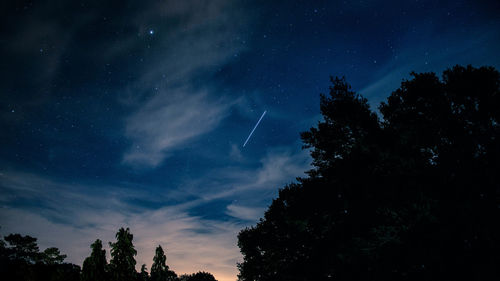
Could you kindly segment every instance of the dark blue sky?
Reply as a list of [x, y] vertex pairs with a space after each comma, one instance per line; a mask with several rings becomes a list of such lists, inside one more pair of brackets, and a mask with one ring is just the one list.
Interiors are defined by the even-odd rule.
[[[3, 1], [0, 5], [0, 204], [0, 233], [18, 232], [38, 237], [42, 247], [55, 246], [67, 253], [69, 261], [80, 263], [89, 253], [89, 245], [97, 238], [111, 242], [118, 227], [129, 226], [135, 235], [139, 263], [151, 264], [154, 247], [161, 243], [167, 250], [168, 264], [179, 273], [203, 270], [212, 272], [220, 280], [234, 280], [237, 272], [235, 264], [240, 258], [235, 237], [240, 229], [255, 223], [282, 185], [291, 182], [309, 168], [310, 159], [307, 151], [302, 151], [299, 134], [319, 121], [319, 94], [328, 92], [329, 76], [345, 76], [356, 91], [367, 97], [374, 109], [412, 72], [432, 71], [441, 73], [445, 68], [460, 64], [500, 66], [500, 4], [496, 1], [214, 1], [189, 0], [184, 1]], [[266, 115], [244, 148], [243, 143], [264, 110]]]

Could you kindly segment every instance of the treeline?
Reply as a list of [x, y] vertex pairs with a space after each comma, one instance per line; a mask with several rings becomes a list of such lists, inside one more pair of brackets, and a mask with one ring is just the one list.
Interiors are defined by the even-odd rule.
[[213, 275], [207, 272], [200, 272], [193, 274], [185, 274], [178, 276], [166, 263], [166, 255], [160, 244], [156, 249], [150, 274], [147, 270], [146, 265], [142, 265], [140, 272], [135, 270], [136, 262], [135, 257], [137, 253], [133, 244], [133, 235], [129, 229], [120, 228], [116, 235], [116, 242], [109, 242], [111, 258], [109, 264], [106, 259], [106, 252], [103, 248], [102, 241], [98, 239], [90, 245], [91, 255], [85, 259], [82, 268], [77, 265], [64, 262], [66, 255], [60, 253], [59, 249], [52, 247], [40, 252], [36, 238], [29, 236], [23, 236], [19, 234], [10, 234], [0, 240], [0, 280], [39, 281], [216, 281]]
[[370, 108], [366, 99], [354, 92], [344, 78], [333, 78], [328, 95], [321, 95], [320, 108], [323, 119], [313, 128], [301, 135], [305, 148], [310, 149], [314, 167], [306, 177], [281, 189], [261, 220], [253, 227], [243, 230], [239, 235], [239, 246], [244, 257], [239, 276], [240, 281], [401, 280], [500, 280], [500, 73], [492, 67], [479, 68], [457, 66], [443, 72], [441, 80], [435, 73], [412, 73], [412, 78], [403, 82], [375, 112]]
[[37, 239], [29, 236], [23, 236], [19, 234], [11, 234], [4, 237], [4, 239], [0, 239], [0, 278], [7, 281], [22, 280], [27, 280], [76, 281], [80, 281], [80, 267], [76, 265], [64, 262], [66, 255], [61, 254], [57, 248], [48, 248], [41, 253], [37, 244]]

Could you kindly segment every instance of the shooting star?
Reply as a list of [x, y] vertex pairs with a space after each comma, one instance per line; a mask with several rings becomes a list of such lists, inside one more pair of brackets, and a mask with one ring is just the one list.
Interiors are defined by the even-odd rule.
[[248, 137], [244, 143], [243, 146], [244, 148], [245, 146], [249, 140], [255, 130], [263, 118], [267, 111], [264, 111], [262, 115], [251, 132], [250, 133]]

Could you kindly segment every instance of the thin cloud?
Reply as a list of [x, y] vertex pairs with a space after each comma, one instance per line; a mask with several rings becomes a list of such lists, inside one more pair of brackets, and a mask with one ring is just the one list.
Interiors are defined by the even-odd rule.
[[133, 140], [133, 145], [124, 156], [124, 162], [130, 164], [141, 164], [155, 167], [167, 156], [170, 151], [183, 146], [193, 139], [216, 128], [223, 118], [227, 116], [228, 110], [231, 106], [231, 102], [220, 101], [211, 99], [206, 92], [197, 93], [193, 92], [188, 89], [177, 89], [165, 94], [160, 94], [154, 97], [148, 102], [137, 112], [128, 119], [126, 130], [126, 136]]
[[[309, 165], [309, 159], [305, 151], [293, 152], [288, 149], [271, 149], [267, 155], [260, 160], [261, 165], [253, 169], [239, 169], [225, 168], [211, 174], [220, 181], [225, 183], [222, 187], [203, 184], [211, 181], [207, 179], [197, 185], [190, 183], [182, 184], [178, 189], [184, 189], [188, 186], [194, 185], [182, 194], [174, 190], [166, 195], [152, 194], [112, 185], [103, 186], [86, 185], [70, 183], [33, 174], [13, 171], [5, 171], [0, 174], [0, 195], [2, 207], [0, 214], [1, 234], [20, 233], [38, 237], [41, 248], [55, 246], [68, 255], [68, 261], [81, 265], [84, 258], [90, 254], [89, 245], [98, 238], [104, 241], [114, 241], [114, 233], [121, 227], [126, 226], [131, 228], [138, 253], [137, 260], [137, 270], [142, 264], [151, 265], [155, 247], [159, 244], [166, 248], [168, 265], [178, 273], [191, 273], [200, 270], [211, 272], [221, 281], [234, 280], [237, 273], [236, 263], [242, 259], [237, 246], [237, 235], [240, 230], [263, 215], [265, 206], [279, 188], [296, 177], [302, 175]], [[220, 206], [225, 213], [233, 218], [225, 221], [208, 219], [190, 214], [191, 209], [221, 198], [233, 201], [229, 206]], [[140, 206], [134, 205], [130, 199], [163, 198], [166, 203], [170, 200], [169, 196], [180, 196], [185, 199], [186, 193], [199, 194], [194, 200], [188, 200], [178, 204], [164, 206], [153, 210]], [[14, 200], [20, 200], [28, 205], [19, 205]], [[251, 198], [260, 197], [255, 201]]]
[[[170, 2], [155, 6], [140, 15], [136, 20], [140, 32], [144, 35], [149, 28], [154, 29], [154, 19], [170, 20], [174, 22], [181, 21], [182, 25], [173, 25], [167, 29], [159, 28], [152, 36], [156, 37], [154, 43], [158, 47], [153, 49], [148, 63], [137, 80], [129, 83], [121, 93], [121, 101], [135, 109], [125, 120], [125, 135], [131, 142], [131, 147], [124, 153], [123, 162], [130, 165], [139, 165], [147, 167], [157, 167], [173, 151], [215, 129], [228, 114], [230, 107], [239, 101], [238, 97], [221, 97], [217, 88], [212, 85], [201, 83], [198, 80], [215, 74], [218, 69], [246, 49], [240, 38], [240, 30], [246, 23], [245, 19], [230, 5], [230, 1], [187, 1], [190, 3]], [[151, 19], [153, 28], [145, 25], [145, 18]], [[196, 80], [197, 87], [192, 86]]]
[[[54, 246], [58, 247], [62, 252], [68, 255], [68, 261], [81, 265], [84, 258], [90, 254], [90, 244], [96, 239], [104, 240], [109, 260], [109, 249], [106, 242], [115, 240], [114, 235], [120, 226], [130, 227], [134, 237], [134, 243], [138, 251], [137, 262], [137, 271], [143, 263], [151, 266], [156, 246], [161, 245], [166, 249], [168, 265], [179, 274], [195, 272], [201, 270], [212, 272], [220, 280], [233, 280], [237, 273], [236, 263], [240, 258], [239, 252], [236, 246], [236, 236], [242, 226], [234, 223], [203, 220], [186, 214], [167, 207], [158, 210], [136, 214], [122, 213], [114, 211], [96, 213], [92, 214], [95, 224], [94, 226], [79, 227], [55, 222], [35, 213], [19, 209], [6, 207], [0, 214], [0, 220], [3, 226], [2, 232], [7, 229], [11, 232], [38, 237], [41, 249]], [[63, 235], [64, 239], [60, 239]]]
[[257, 221], [259, 218], [263, 216], [265, 209], [266, 208], [260, 207], [252, 207], [237, 205], [233, 203], [227, 206], [227, 210], [226, 214], [233, 217], [243, 220], [253, 221]]
[[238, 145], [236, 144], [231, 144], [231, 147], [229, 155], [230, 155], [231, 160], [241, 162], [244, 158], [240, 149]]
[[[273, 148], [260, 161], [260, 166], [255, 169], [240, 169], [234, 168], [220, 169], [212, 173], [214, 175], [210, 178], [216, 185], [210, 187], [211, 192], [203, 195], [203, 200], [212, 200], [224, 198], [229, 198], [233, 196], [239, 196], [243, 194], [256, 192], [260, 193], [266, 190], [276, 190], [293, 181], [298, 177], [303, 176], [305, 171], [310, 170], [310, 157], [308, 151], [303, 150], [297, 151], [292, 151], [291, 149], [279, 148]], [[196, 185], [191, 186], [196, 190]], [[260, 194], [259, 198], [262, 198], [262, 194]], [[206, 185], [200, 185], [206, 188]]]
[[[99, 193], [85, 194], [77, 192], [82, 188], [87, 191], [99, 189], [94, 186], [78, 186], [26, 173], [3, 172], [0, 181], [0, 195], [9, 195], [6, 200], [1, 201], [0, 223], [3, 236], [9, 233], [21, 233], [39, 238], [39, 244], [42, 249], [55, 246], [68, 255], [68, 261], [81, 265], [84, 258], [90, 254], [89, 245], [98, 238], [104, 241], [114, 241], [114, 234], [122, 226], [130, 227], [134, 236], [134, 243], [138, 251], [137, 262], [137, 270], [143, 264], [151, 265], [155, 248], [159, 243], [167, 249], [168, 263], [177, 273], [189, 273], [203, 270], [211, 272], [220, 280], [232, 280], [237, 272], [236, 263], [240, 257], [236, 244], [236, 235], [243, 226], [235, 222], [208, 220], [188, 214], [185, 205], [166, 206], [152, 211], [125, 203], [130, 196], [142, 197], [137, 193], [120, 192], [120, 187], [106, 187], [111, 190]], [[16, 198], [25, 201], [30, 207], [15, 204]]]
[[[197, 183], [185, 183], [180, 186], [185, 192], [172, 191], [165, 195], [148, 193], [144, 191], [110, 185], [86, 185], [70, 183], [29, 173], [10, 171], [3, 171], [0, 175], [0, 203], [2, 207], [0, 214], [0, 222], [2, 234], [19, 233], [30, 235], [39, 238], [41, 249], [55, 246], [68, 255], [68, 261], [81, 265], [84, 258], [90, 254], [89, 245], [97, 238], [106, 241], [114, 241], [114, 234], [120, 227], [127, 226], [131, 228], [138, 253], [137, 260], [138, 270], [142, 264], [151, 265], [155, 247], [159, 244], [166, 248], [168, 263], [177, 273], [189, 273], [203, 270], [213, 273], [219, 281], [234, 280], [237, 273], [236, 263], [242, 259], [236, 244], [237, 235], [240, 230], [263, 215], [265, 207], [275, 194], [278, 188], [291, 181], [308, 169], [310, 160], [305, 151], [293, 152], [288, 149], [275, 149], [270, 150], [260, 161], [261, 165], [253, 169], [234, 169], [230, 167], [211, 172], [218, 181], [225, 183], [222, 187], [205, 183], [213, 181], [207, 178]], [[208, 219], [190, 214], [191, 209], [221, 198], [232, 200], [231, 204], [220, 208], [234, 219], [224, 221]], [[134, 205], [130, 199], [162, 198], [166, 202], [178, 195], [185, 199], [187, 194], [197, 194], [196, 199], [184, 201], [180, 204], [168, 205], [152, 210], [141, 206]], [[26, 205], [18, 205], [15, 200], [22, 200]]]

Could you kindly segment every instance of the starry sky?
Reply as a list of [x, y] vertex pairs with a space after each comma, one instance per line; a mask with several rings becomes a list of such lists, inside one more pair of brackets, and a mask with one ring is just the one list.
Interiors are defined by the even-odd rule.
[[[68, 255], [67, 261], [79, 264], [90, 254], [89, 246], [97, 237], [105, 242], [112, 241], [119, 227], [130, 227], [138, 253], [138, 269], [143, 262], [150, 268], [155, 247], [160, 244], [166, 249], [167, 264], [179, 274], [203, 270], [212, 272], [219, 281], [236, 280], [236, 263], [242, 259], [236, 244], [239, 230], [256, 223], [282, 186], [292, 182], [310, 168], [311, 157], [301, 146], [299, 134], [320, 121], [319, 94], [328, 92], [329, 76], [344, 76], [354, 89], [366, 97], [374, 109], [413, 72], [433, 71], [439, 73], [455, 64], [500, 67], [500, 3], [496, 1], [335, 1], [233, 1], [229, 0], [139, 1], [27, 1], [13, 0], [0, 3], [0, 234], [19, 233], [38, 237], [41, 248], [55, 246]], [[265, 110], [266, 114], [244, 148], [244, 142]]]

